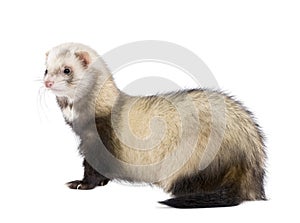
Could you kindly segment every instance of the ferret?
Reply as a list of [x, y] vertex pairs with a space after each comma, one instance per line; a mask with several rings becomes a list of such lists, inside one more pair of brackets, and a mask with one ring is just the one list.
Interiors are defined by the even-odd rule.
[[264, 188], [266, 154], [263, 134], [250, 111], [232, 97], [218, 90], [200, 89], [188, 89], [167, 93], [148, 96], [131, 96], [118, 89], [108, 68], [96, 51], [85, 45], [76, 43], [66, 43], [55, 47], [46, 53], [46, 68], [44, 76], [44, 84], [46, 88], [55, 94], [58, 105], [66, 122], [80, 139], [79, 152], [83, 156], [84, 175], [82, 180], [78, 180], [67, 183], [68, 188], [84, 190], [106, 185], [110, 180], [115, 180], [156, 185], [172, 195], [172, 198], [158, 203], [177, 208], [199, 208], [236, 206], [245, 201], [266, 199]]

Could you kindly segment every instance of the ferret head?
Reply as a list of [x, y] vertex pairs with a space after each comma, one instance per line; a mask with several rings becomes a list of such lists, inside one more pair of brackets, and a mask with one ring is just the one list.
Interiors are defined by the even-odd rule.
[[66, 97], [72, 100], [78, 99], [86, 94], [92, 87], [95, 83], [97, 79], [97, 69], [97, 63], [99, 66], [99, 57], [95, 51], [85, 45], [72, 43], [67, 43], [55, 47], [46, 53], [46, 68], [44, 76], [44, 81], [45, 87], [51, 90], [56, 96], [61, 97]]

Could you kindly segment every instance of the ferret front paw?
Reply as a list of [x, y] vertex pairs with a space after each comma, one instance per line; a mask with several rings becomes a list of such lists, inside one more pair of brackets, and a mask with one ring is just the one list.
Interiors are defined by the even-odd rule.
[[101, 180], [98, 185], [99, 186], [105, 186], [109, 181], [109, 179], [103, 179], [105, 180]]
[[92, 183], [88, 183], [78, 180], [74, 180], [76, 181], [72, 181], [65, 184], [71, 189], [83, 190], [87, 190], [95, 188], [95, 187], [99, 185]]

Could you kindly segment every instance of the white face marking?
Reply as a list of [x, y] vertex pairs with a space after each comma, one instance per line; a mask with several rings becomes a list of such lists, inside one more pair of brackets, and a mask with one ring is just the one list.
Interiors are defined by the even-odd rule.
[[[72, 48], [67, 45], [63, 46], [65, 45], [54, 48], [48, 53], [46, 61], [46, 70], [44, 80], [46, 87], [54, 93], [57, 97], [67, 97], [72, 101], [74, 97], [75, 91], [78, 90], [78, 85], [82, 79], [86, 71], [86, 67], [83, 66], [79, 59], [76, 55], [76, 49]], [[51, 85], [47, 84], [47, 83], [51, 82]]]

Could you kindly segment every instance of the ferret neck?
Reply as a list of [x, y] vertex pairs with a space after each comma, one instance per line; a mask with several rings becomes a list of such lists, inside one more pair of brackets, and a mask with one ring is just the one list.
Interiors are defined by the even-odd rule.
[[117, 87], [113, 79], [111, 73], [104, 81], [100, 81], [100, 84], [97, 85], [95, 93], [95, 115], [98, 116], [105, 116], [110, 115], [114, 105], [119, 96], [120, 96], [121, 92]]

